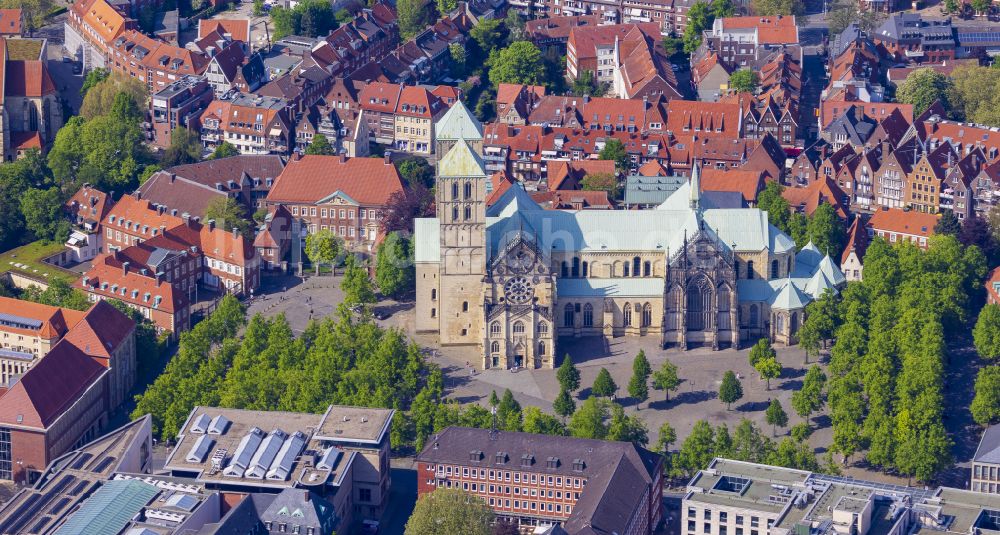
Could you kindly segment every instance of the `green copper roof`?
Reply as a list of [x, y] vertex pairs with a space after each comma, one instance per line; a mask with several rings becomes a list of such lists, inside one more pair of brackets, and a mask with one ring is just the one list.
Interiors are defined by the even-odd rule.
[[461, 101], [457, 101], [435, 124], [436, 140], [483, 140], [483, 128], [481, 124]]
[[54, 535], [115, 535], [121, 532], [134, 517], [157, 495], [158, 489], [154, 486], [137, 480], [116, 480], [107, 482], [82, 504], [79, 510], [75, 513], [56, 531]]
[[438, 177], [486, 177], [484, 162], [481, 157], [473, 151], [466, 141], [460, 140], [441, 158], [438, 164]]

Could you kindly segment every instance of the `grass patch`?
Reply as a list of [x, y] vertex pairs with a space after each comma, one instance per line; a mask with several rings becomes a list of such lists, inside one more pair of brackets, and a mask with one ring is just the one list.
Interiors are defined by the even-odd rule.
[[58, 242], [44, 242], [40, 240], [0, 254], [0, 274], [11, 271], [23, 273], [29, 276], [48, 280], [57, 276], [62, 276], [72, 282], [81, 277], [77, 273], [43, 262], [42, 259], [57, 254], [63, 250], [63, 244]]
[[8, 59], [13, 60], [33, 61], [38, 60], [41, 53], [41, 42], [39, 41], [24, 39], [6, 39], [7, 47]]

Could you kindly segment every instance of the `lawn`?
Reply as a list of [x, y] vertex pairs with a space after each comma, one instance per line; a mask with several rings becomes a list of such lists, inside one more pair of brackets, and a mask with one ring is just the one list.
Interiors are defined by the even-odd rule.
[[79, 274], [42, 262], [42, 259], [58, 253], [63, 250], [63, 244], [58, 242], [49, 242], [37, 241], [0, 254], [0, 274], [10, 271], [17, 271], [30, 276], [48, 279], [57, 276], [63, 276], [72, 282], [79, 278]]

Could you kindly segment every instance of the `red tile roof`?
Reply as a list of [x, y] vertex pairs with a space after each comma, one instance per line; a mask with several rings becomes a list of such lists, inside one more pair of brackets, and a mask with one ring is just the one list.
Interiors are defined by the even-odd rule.
[[[426, 89], [414, 86], [404, 86], [400, 92], [397, 105], [395, 111], [396, 114], [429, 119], [435, 118], [447, 109], [436, 96]], [[364, 99], [361, 104], [364, 106]]]
[[728, 17], [721, 19], [723, 30], [746, 29], [756, 28], [758, 36], [758, 45], [765, 44], [795, 44], [799, 42], [797, 24], [794, 16], [776, 16], [772, 17], [742, 16], [740, 17]]
[[821, 203], [831, 204], [840, 218], [845, 221], [849, 215], [844, 207], [848, 197], [832, 178], [822, 177], [813, 181], [805, 187], [788, 187], [784, 189], [782, 195], [789, 203], [792, 209], [801, 209], [805, 215], [811, 216]]
[[614, 209], [614, 203], [610, 200], [606, 191], [587, 191], [579, 190], [569, 191], [564, 190], [560, 191], [535, 192], [530, 194], [531, 198], [546, 209], [557, 210], [596, 209]]
[[23, 13], [21, 9], [0, 9], [0, 34], [5, 35], [20, 35], [22, 31]]
[[72, 5], [71, 9], [81, 18], [84, 24], [93, 30], [103, 42], [107, 46], [129, 26], [130, 20], [117, 10], [106, 0], [80, 0]]
[[548, 184], [549, 190], [578, 190], [582, 188], [581, 183], [585, 176], [601, 173], [615, 175], [615, 162], [610, 160], [579, 160], [577, 161], [549, 161], [548, 166]]
[[342, 160], [339, 156], [307, 155], [296, 161], [289, 162], [273, 186], [267, 197], [268, 202], [285, 202], [314, 203], [339, 191], [361, 204], [373, 206], [383, 206], [394, 192], [403, 190], [401, 179], [394, 165], [387, 163], [382, 159], [368, 158], [354, 158]]
[[210, 230], [207, 224], [200, 228], [200, 242], [201, 248], [205, 255], [215, 259], [222, 260], [233, 264], [244, 265], [253, 258], [256, 253], [252, 243], [247, 238], [233, 232], [228, 232], [218, 226]]
[[493, 191], [487, 199], [487, 205], [492, 206], [510, 187], [516, 183], [516, 180], [508, 175], [506, 171], [498, 171], [492, 175], [490, 179], [492, 184]]
[[[147, 307], [173, 314], [187, 306], [188, 302], [186, 293], [179, 290], [175, 291], [171, 283], [164, 281], [157, 282], [155, 277], [147, 276], [131, 270], [126, 273], [110, 255], [105, 254], [95, 259], [93, 267], [87, 272], [86, 276], [77, 282], [76, 286], [87, 292], [107, 298], [112, 298], [143, 307]], [[162, 298], [159, 305], [154, 307], [156, 297]], [[132, 298], [133, 290], [138, 290], [137, 296]], [[117, 285], [118, 292], [112, 292], [112, 288]], [[101, 288], [104, 283], [108, 284], [106, 288]], [[147, 292], [150, 298], [145, 300]]]
[[702, 168], [700, 185], [702, 191], [740, 192], [745, 202], [750, 203], [756, 202], [757, 194], [765, 187], [761, 170], [743, 169], [719, 169], [712, 167]]
[[0, 423], [8, 426], [45, 429], [64, 413], [107, 370], [97, 362], [68, 341], [61, 341], [55, 345], [45, 357], [39, 360], [5, 393], [0, 398]]
[[868, 222], [868, 226], [876, 231], [881, 231], [925, 237], [932, 236], [938, 219], [938, 215], [914, 211], [905, 211], [901, 209], [891, 208], [876, 211]]
[[644, 34], [653, 39], [662, 39], [658, 22], [636, 24], [622, 24], [574, 27], [569, 33], [569, 43], [574, 47], [578, 61], [582, 59], [596, 57], [596, 48], [599, 44], [603, 46], [613, 44], [616, 38], [620, 39], [624, 37], [634, 28], [638, 28]]
[[11, 139], [10, 145], [12, 150], [18, 151], [16, 150], [40, 149], [42, 146], [42, 141], [40, 133], [36, 131], [34, 132], [14, 132], [10, 133]]
[[88, 185], [83, 185], [65, 204], [66, 209], [75, 217], [79, 217], [85, 220], [91, 220], [100, 223], [106, 216], [113, 204], [107, 194], [99, 190]]
[[9, 60], [6, 64], [6, 71], [4, 81], [4, 97], [15, 97], [19, 96], [34, 97], [42, 97], [56, 93], [57, 89], [47, 68], [42, 61], [34, 60], [25, 61], [19, 60]]
[[650, 160], [638, 168], [638, 175], [649, 177], [665, 176], [669, 176], [669, 172], [663, 164], [656, 160]]
[[218, 30], [218, 33], [222, 35], [229, 34], [233, 40], [237, 40], [250, 44], [250, 19], [200, 19], [198, 29], [198, 38], [200, 39], [205, 37], [214, 31]]
[[848, 232], [848, 236], [847, 243], [841, 257], [841, 265], [846, 263], [851, 253], [854, 252], [860, 261], [862, 261], [868, 245], [868, 236], [866, 228], [861, 223], [861, 217], [855, 217]]
[[676, 136], [680, 136], [686, 133], [698, 132], [702, 137], [719, 136], [734, 138], [739, 136], [739, 126], [741, 114], [739, 102], [703, 102], [674, 99], [667, 104], [667, 121], [666, 128]]
[[129, 317], [104, 300], [99, 300], [85, 314], [82, 320], [70, 330], [64, 339], [88, 355], [97, 357], [110, 358], [122, 343], [127, 340], [134, 330], [135, 324]]
[[[101, 225], [117, 225], [118, 221], [123, 219], [135, 225], [146, 226], [151, 229], [165, 226], [169, 229], [184, 224], [183, 219], [168, 212], [160, 213], [154, 209], [149, 201], [138, 199], [130, 195], [124, 195], [114, 206], [103, 220]], [[111, 222], [114, 216], [115, 221]]]
[[1, 327], [3, 331], [24, 333], [28, 335], [50, 339], [63, 336], [84, 317], [84, 313], [79, 311], [41, 304], [29, 301], [0, 296], [0, 313], [36, 320], [42, 323], [40, 330], [26, 330], [8, 326]]
[[359, 102], [363, 110], [391, 113], [395, 112], [402, 90], [402, 85], [393, 84], [381, 82], [373, 82], [365, 86], [359, 97]]

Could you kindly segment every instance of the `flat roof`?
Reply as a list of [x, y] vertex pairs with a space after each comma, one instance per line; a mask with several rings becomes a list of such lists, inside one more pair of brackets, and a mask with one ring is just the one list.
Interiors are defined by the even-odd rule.
[[380, 443], [388, 431], [390, 423], [395, 411], [391, 409], [384, 409], [331, 405], [323, 416], [315, 433], [318, 438], [331, 441], [345, 441], [376, 444]]

